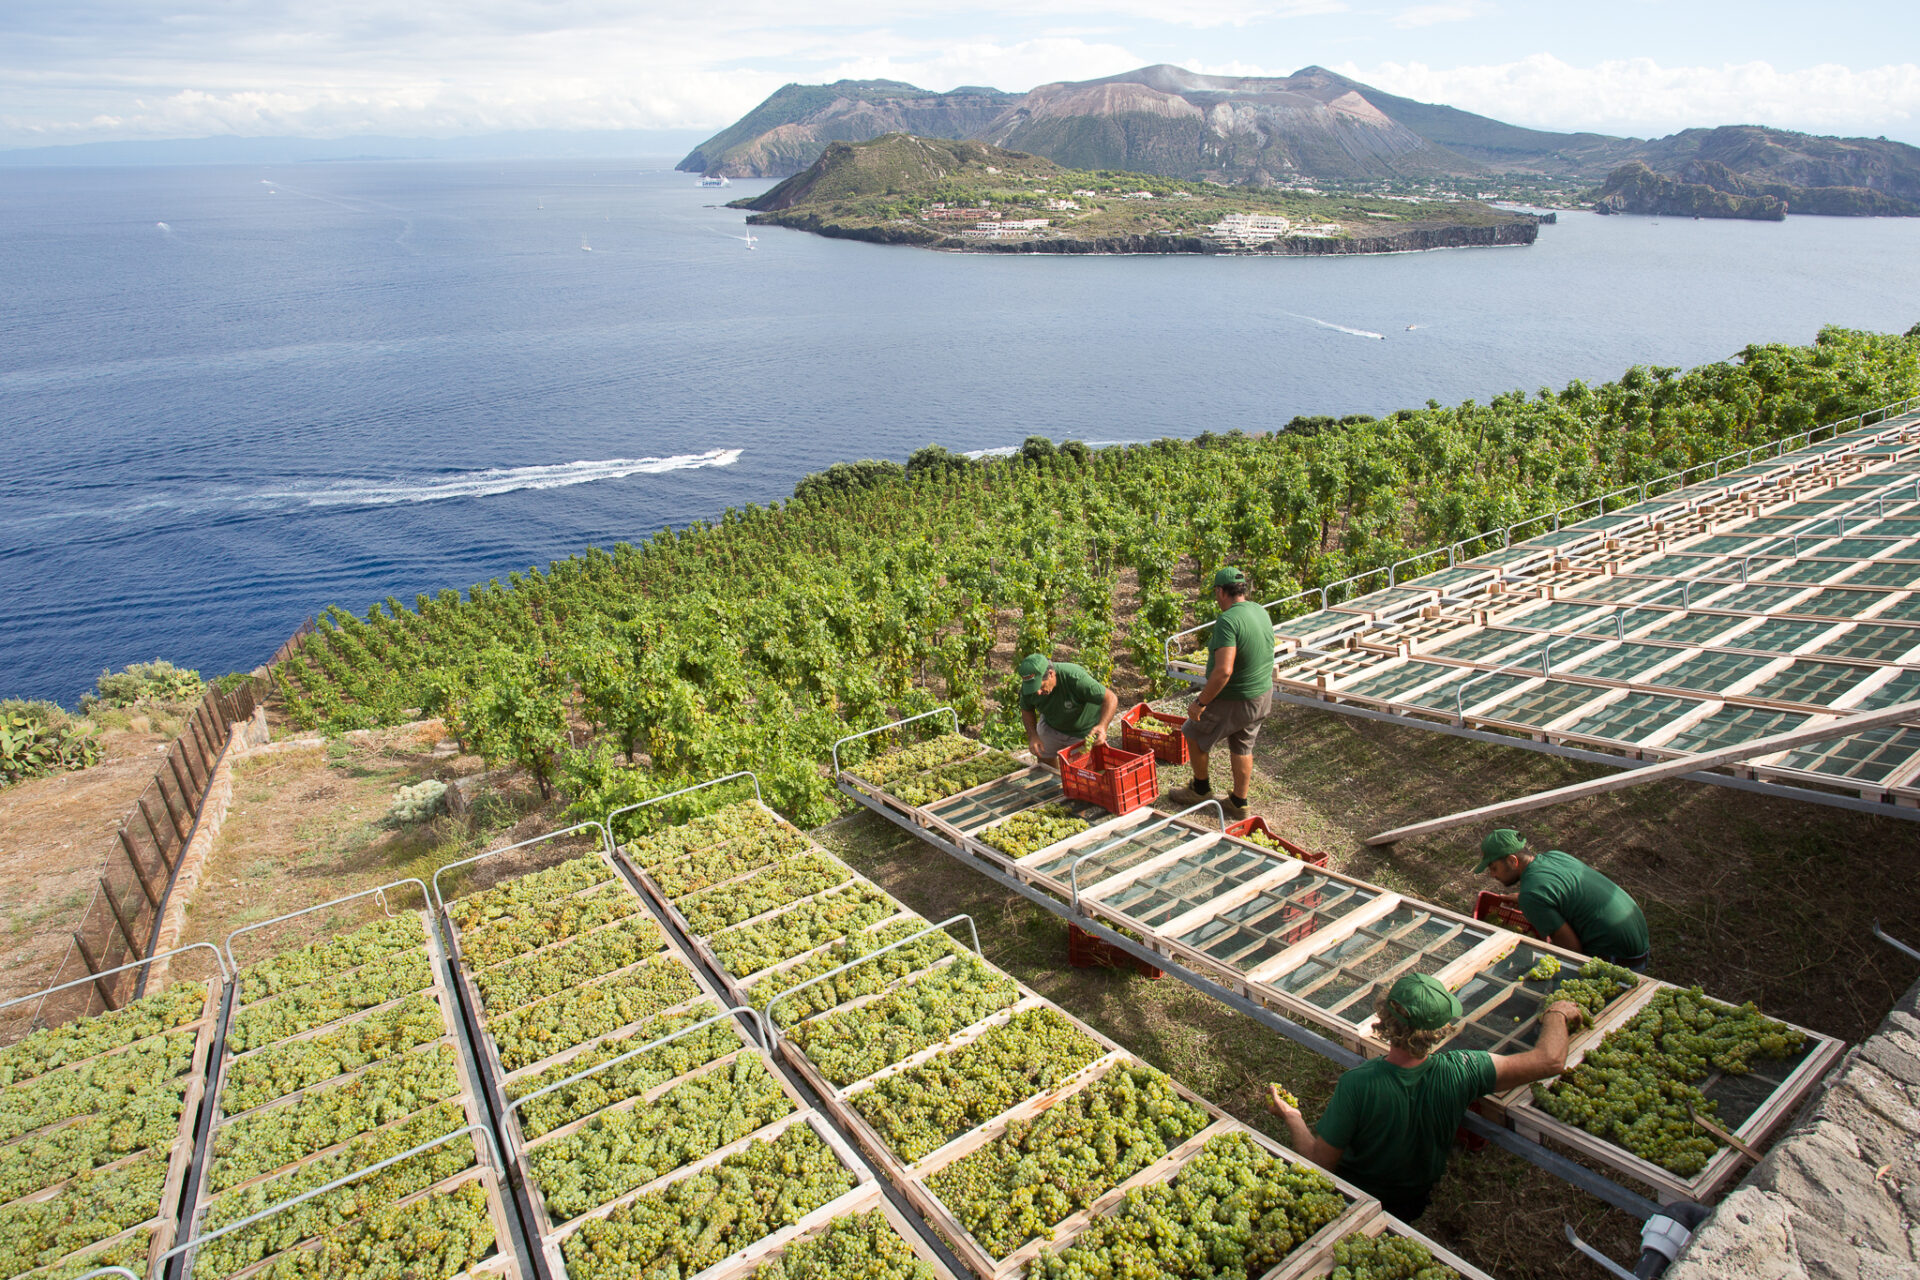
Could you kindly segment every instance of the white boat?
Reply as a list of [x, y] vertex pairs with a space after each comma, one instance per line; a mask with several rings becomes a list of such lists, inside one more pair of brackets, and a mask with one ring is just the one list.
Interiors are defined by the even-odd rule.
[[708, 175], [701, 179], [699, 186], [703, 188], [727, 188], [730, 184], [726, 177], [718, 175]]

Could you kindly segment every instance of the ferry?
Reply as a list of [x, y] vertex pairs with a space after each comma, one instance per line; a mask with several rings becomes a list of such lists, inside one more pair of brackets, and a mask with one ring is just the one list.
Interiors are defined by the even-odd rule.
[[701, 179], [699, 186], [703, 188], [727, 188], [730, 184], [726, 177], [718, 175], [708, 175]]

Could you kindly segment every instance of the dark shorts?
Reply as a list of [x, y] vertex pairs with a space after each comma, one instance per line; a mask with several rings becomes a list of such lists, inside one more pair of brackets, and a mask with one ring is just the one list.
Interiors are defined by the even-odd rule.
[[1188, 719], [1182, 726], [1182, 733], [1195, 753], [1205, 754], [1224, 738], [1231, 755], [1250, 755], [1263, 721], [1271, 712], [1272, 696], [1270, 691], [1255, 699], [1217, 698], [1198, 719]]
[[1650, 960], [1650, 951], [1633, 958], [1610, 959], [1609, 961], [1637, 974], [1643, 974]]

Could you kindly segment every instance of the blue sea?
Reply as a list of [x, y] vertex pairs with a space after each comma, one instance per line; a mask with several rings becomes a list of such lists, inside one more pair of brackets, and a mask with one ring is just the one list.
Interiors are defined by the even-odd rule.
[[1727, 357], [1752, 340], [1806, 341], [1825, 323], [1902, 331], [1920, 318], [1920, 220], [1791, 219], [1782, 225], [1563, 215], [1532, 247], [1347, 259], [1079, 258], [945, 255], [762, 229], [749, 249], [741, 214], [717, 206], [768, 184], [706, 190], [660, 161], [544, 163], [395, 163], [0, 171], [0, 695], [76, 700], [102, 669], [160, 656], [214, 673], [254, 666], [315, 611], [473, 583], [788, 493], [799, 476], [842, 459], [904, 456], [929, 440], [967, 451], [1006, 448], [1035, 433], [1102, 443], [1278, 426], [1297, 413], [1373, 412], [1616, 376], [1634, 362], [1683, 366]]

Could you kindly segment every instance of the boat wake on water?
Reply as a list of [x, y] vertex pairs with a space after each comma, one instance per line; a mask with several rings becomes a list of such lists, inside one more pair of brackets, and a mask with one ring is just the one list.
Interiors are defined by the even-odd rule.
[[410, 479], [339, 481], [320, 486], [261, 493], [260, 498], [296, 506], [385, 505], [492, 496], [525, 490], [543, 490], [636, 476], [733, 465], [742, 455], [743, 449], [733, 448], [664, 457], [601, 460], [468, 471], [445, 476]]
[[1351, 327], [1296, 313], [1286, 313], [1294, 318], [1301, 319], [1321, 327], [1358, 337], [1385, 341], [1385, 334]]

